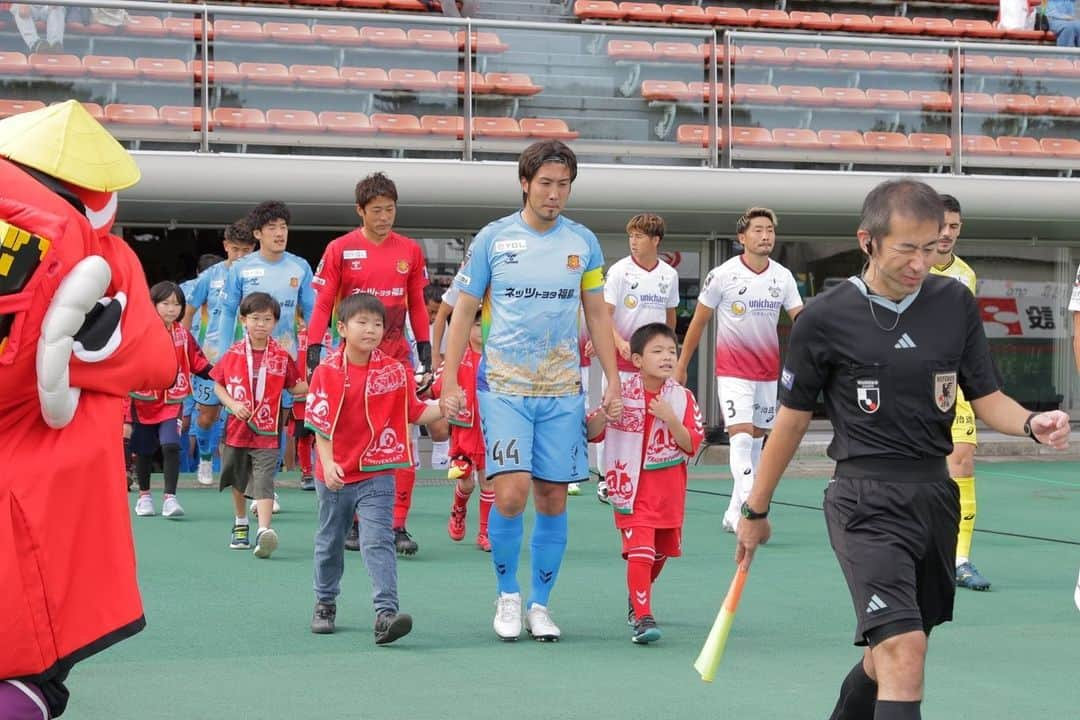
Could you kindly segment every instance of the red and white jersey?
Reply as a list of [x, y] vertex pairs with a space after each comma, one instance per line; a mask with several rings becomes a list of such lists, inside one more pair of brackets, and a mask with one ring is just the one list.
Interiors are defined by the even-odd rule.
[[[678, 307], [679, 301], [678, 272], [661, 259], [652, 269], [646, 269], [637, 263], [631, 255], [614, 263], [608, 271], [604, 288], [604, 301], [614, 307], [613, 322], [614, 328], [620, 336], [628, 341], [635, 330], [649, 323], [665, 323], [668, 309]], [[632, 363], [618, 354], [617, 362], [619, 371], [637, 371]]]
[[760, 274], [748, 268], [741, 254], [710, 270], [697, 301], [715, 311], [717, 322], [716, 375], [756, 381], [776, 381], [779, 376], [779, 346], [776, 328], [781, 307], [790, 312], [804, 305], [793, 276], [787, 268], [772, 260]]

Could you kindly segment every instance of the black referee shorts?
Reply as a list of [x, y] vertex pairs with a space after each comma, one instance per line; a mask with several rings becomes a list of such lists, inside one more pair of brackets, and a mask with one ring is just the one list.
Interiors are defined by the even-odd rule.
[[928, 633], [935, 626], [952, 619], [955, 591], [955, 553], [960, 515], [958, 486], [946, 474], [916, 479], [906, 475], [902, 480], [842, 476], [838, 471], [825, 490], [824, 510], [830, 541], [849, 587], [857, 619], [854, 643], [861, 646], [869, 644], [874, 630], [888, 625], [888, 636], [872, 638], [877, 643], [891, 635], [921, 628]]

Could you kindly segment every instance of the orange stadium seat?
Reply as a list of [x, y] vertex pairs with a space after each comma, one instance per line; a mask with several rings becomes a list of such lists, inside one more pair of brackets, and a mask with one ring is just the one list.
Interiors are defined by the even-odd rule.
[[676, 62], [701, 63], [708, 60], [710, 49], [709, 43], [698, 45], [688, 42], [656, 41], [654, 45], [654, 52], [658, 58], [665, 61]]
[[961, 66], [964, 72], [969, 73], [976, 73], [991, 74], [999, 71], [995, 66], [993, 58], [989, 56], [965, 52], [961, 58]]
[[449, 84], [445, 81], [441, 81], [431, 70], [393, 68], [389, 70], [388, 77], [392, 86], [399, 89], [411, 92], [435, 92], [449, 88]]
[[1032, 58], [1020, 56], [996, 56], [992, 59], [995, 72], [1002, 74], [1010, 74], [1021, 75], [1038, 74], [1038, 70]]
[[104, 110], [106, 123], [143, 126], [156, 126], [162, 124], [156, 107], [148, 105], [132, 104], [108, 104]]
[[504, 117], [474, 117], [472, 121], [472, 130], [474, 135], [480, 137], [517, 138], [525, 136], [514, 118]]
[[949, 93], [942, 91], [922, 91], [914, 90], [909, 92], [909, 97], [916, 107], [920, 107], [923, 111], [938, 112], [950, 112], [952, 108], [952, 98]]
[[178, 127], [196, 131], [201, 130], [203, 115], [202, 108], [198, 107], [178, 106], [164, 106], [159, 109], [159, 115], [162, 121], [167, 125], [171, 127]]
[[570, 129], [565, 121], [561, 119], [541, 118], [522, 118], [519, 122], [521, 131], [531, 137], [566, 140], [572, 140], [579, 137], [579, 132]]
[[419, 120], [416, 116], [405, 114], [398, 114], [376, 113], [371, 116], [371, 122], [376, 131], [382, 133], [408, 135], [422, 135], [429, 134], [427, 130], [421, 127]]
[[116, 27], [99, 23], [93, 22], [86, 24], [77, 21], [67, 20], [65, 24], [65, 32], [72, 34], [101, 35], [109, 35], [116, 31]]
[[[235, 63], [227, 61], [208, 61], [207, 66], [210, 82], [216, 84], [235, 84], [243, 81], [244, 77]], [[202, 81], [203, 68], [201, 60], [192, 60], [187, 64], [197, 83]]]
[[962, 101], [962, 108], [964, 112], [989, 113], [995, 112], [998, 108], [992, 96], [986, 93], [965, 92], [961, 93]]
[[607, 48], [607, 52], [610, 57], [618, 59], [639, 61], [655, 59], [655, 52], [652, 43], [646, 41], [624, 40], [617, 39], [608, 41]]
[[388, 27], [369, 27], [365, 26], [359, 31], [364, 43], [377, 47], [400, 49], [411, 47], [412, 43], [403, 29]]
[[406, 34], [411, 43], [421, 50], [436, 51], [455, 51], [459, 48], [456, 39], [450, 31], [429, 29], [409, 29]]
[[69, 54], [46, 54], [36, 53], [29, 56], [28, 61], [33, 73], [41, 75], [64, 77], [78, 77], [84, 75], [84, 68], [82, 62], [77, 56]]
[[871, 18], [874, 24], [881, 27], [881, 32], [889, 34], [914, 35], [922, 34], [922, 29], [918, 26], [914, 25], [911, 19], [903, 16], [894, 16], [876, 15]]
[[676, 139], [678, 143], [702, 146], [706, 146], [708, 142], [708, 126], [704, 125], [697, 125], [685, 124], [679, 126], [676, 131]]
[[449, 136], [459, 138], [463, 138], [464, 134], [464, 118], [460, 116], [427, 115], [420, 118], [421, 127], [431, 134], [445, 136]]
[[316, 44], [344, 45], [351, 46], [361, 45], [365, 42], [357, 28], [353, 26], [329, 24], [316, 24], [311, 28], [312, 41]]
[[719, 7], [711, 6], [706, 8], [706, 13], [709, 17], [714, 25], [738, 27], [739, 26], [753, 26], [754, 22], [749, 16], [745, 9], [737, 7]]
[[818, 135], [815, 131], [808, 129], [773, 129], [772, 134], [773, 142], [787, 148], [806, 150], [819, 150], [829, 147], [821, 141]]
[[35, 100], [0, 100], [0, 118], [10, 117], [11, 116], [40, 109], [46, 106], [43, 102]]
[[101, 105], [97, 103], [87, 102], [82, 102], [80, 103], [94, 119], [100, 122], [104, 122], [105, 118], [103, 109]]
[[857, 131], [849, 130], [823, 130], [818, 132], [819, 140], [823, 143], [834, 149], [850, 151], [857, 150], [867, 150], [866, 146], [862, 133]]
[[896, 109], [917, 109], [921, 108], [921, 104], [911, 99], [910, 95], [907, 91], [895, 89], [866, 89], [866, 95], [867, 101], [875, 107], [880, 107]]
[[266, 112], [266, 120], [271, 129], [287, 132], [316, 133], [323, 131], [314, 112], [307, 110], [271, 109]]
[[801, 86], [783, 85], [778, 88], [778, 93], [783, 104], [818, 106], [825, 105], [829, 103], [823, 98], [821, 89], [810, 86]]
[[793, 29], [799, 27], [799, 21], [791, 19], [787, 12], [783, 10], [754, 8], [747, 11], [748, 17], [753, 21], [756, 26], [761, 27], [777, 29]]
[[918, 70], [943, 73], [950, 72], [952, 68], [952, 58], [947, 54], [939, 52], [911, 52], [911, 61], [916, 65]]
[[1040, 114], [1068, 116], [1078, 114], [1078, 106], [1074, 98], [1070, 96], [1048, 95], [1039, 95], [1034, 98]]
[[993, 100], [998, 109], [1007, 113], [1020, 114], [1040, 114], [1040, 108], [1032, 96], [1025, 94], [1014, 94], [1000, 93], [993, 96]]
[[[195, 18], [173, 16], [164, 19], [162, 23], [166, 34], [182, 38], [191, 38], [200, 39], [202, 36], [202, 31], [203, 23], [201, 19], [196, 20]], [[208, 38], [213, 38], [213, 26], [207, 26], [207, 32]]]
[[958, 29], [963, 36], [976, 38], [997, 39], [1005, 37], [1005, 30], [994, 26], [990, 21], [979, 19], [971, 19], [957, 18], [952, 20], [953, 27]]
[[1039, 141], [1044, 153], [1059, 157], [1063, 157], [1073, 159], [1080, 159], [1080, 140], [1073, 138], [1044, 138]]
[[522, 96], [529, 96], [538, 94], [544, 89], [540, 86], [535, 85], [527, 74], [519, 73], [487, 73], [485, 77], [486, 83], [493, 87], [493, 92], [500, 94]]
[[83, 65], [87, 73], [94, 77], [98, 77], [122, 79], [129, 79], [137, 77], [138, 73], [131, 58], [110, 56], [87, 55], [83, 59]]
[[428, 8], [421, 0], [388, 0], [386, 4], [386, 9], [392, 12], [427, 12]]
[[238, 69], [248, 83], [266, 85], [289, 85], [293, 84], [293, 78], [285, 65], [277, 63], [240, 62]]
[[134, 61], [134, 67], [138, 74], [149, 79], [161, 81], [188, 81], [194, 76], [184, 61], [174, 58], [139, 58]]
[[275, 42], [307, 44], [312, 43], [312, 34], [311, 29], [308, 25], [301, 23], [277, 22], [267, 22], [263, 24], [263, 34]]
[[917, 69], [918, 66], [913, 62], [909, 53], [901, 51], [871, 51], [869, 54], [870, 61], [881, 67], [896, 71], [904, 71]]
[[791, 64], [798, 67], [827, 67], [833, 64], [825, 50], [820, 48], [804, 47], [789, 47], [784, 50], [785, 55]]
[[686, 83], [679, 81], [653, 80], [642, 81], [642, 95], [646, 100], [667, 102], [688, 100], [691, 96]]
[[289, 74], [297, 84], [315, 87], [340, 88], [345, 87], [347, 83], [346, 79], [342, 78], [334, 66], [293, 64], [289, 68]]
[[151, 16], [129, 15], [128, 21], [124, 26], [124, 32], [134, 35], [153, 37], [161, 37], [167, 34], [161, 19], [155, 16]]
[[872, 69], [878, 67], [877, 63], [871, 60], [870, 56], [866, 51], [854, 49], [845, 49], [835, 48], [827, 51], [828, 57], [837, 65], [850, 68]]
[[584, 19], [615, 21], [623, 19], [624, 14], [617, 3], [609, 0], [577, 0], [574, 4], [573, 11], [576, 17]]
[[[706, 102], [711, 101], [712, 95], [711, 91], [714, 87], [711, 83], [699, 82], [692, 82], [687, 84], [689, 93], [691, 99]], [[714, 86], [717, 92], [718, 101], [722, 104], [724, 91], [722, 83], [718, 83]]]
[[950, 37], [957, 37], [963, 34], [962, 30], [954, 26], [953, 22], [947, 18], [935, 18], [919, 17], [913, 19], [913, 24], [921, 29], [924, 34], [935, 36]]
[[908, 137], [909, 143], [914, 150], [941, 155], [947, 155], [951, 153], [951, 140], [948, 135], [937, 133], [911, 133]]
[[993, 156], [1008, 154], [1000, 149], [993, 138], [983, 135], [976, 135], [964, 134], [962, 137], [962, 144], [963, 152], [967, 154]]
[[732, 127], [732, 140], [733, 146], [752, 147], [771, 147], [776, 144], [771, 133], [768, 129], [756, 127]]
[[1010, 40], [1029, 41], [1051, 41], [1055, 38], [1053, 33], [1034, 29], [1018, 29], [1014, 30], [1007, 30], [1005, 34], [1005, 38]]
[[881, 31], [885, 28], [876, 23], [868, 16], [864, 14], [833, 13], [831, 18], [835, 21], [840, 23], [840, 29], [846, 32], [857, 33], [872, 33]]
[[[502, 42], [496, 33], [490, 32], [473, 32], [471, 35], [471, 45], [473, 52], [480, 53], [501, 53], [506, 51], [510, 47], [506, 43]], [[458, 31], [455, 36], [460, 49], [464, 49], [466, 44], [466, 37], [464, 31]]]
[[356, 9], [381, 9], [386, 8], [387, 0], [340, 0], [341, 7]]
[[[437, 75], [438, 81], [444, 84], [451, 89], [455, 89], [460, 94], [465, 93], [465, 73], [460, 71], [440, 71]], [[481, 73], [477, 72], [471, 73], [472, 92], [475, 94], [488, 94], [493, 92], [494, 88], [484, 77]]]
[[214, 20], [213, 25], [214, 36], [221, 39], [255, 42], [262, 41], [265, 37], [263, 27], [260, 23], [254, 21], [240, 20]]
[[1054, 56], [1056, 57], [1047, 57], [1033, 58], [1034, 73], [1063, 77], [1075, 77], [1080, 76], [1080, 68], [1070, 59], [1066, 57]]
[[391, 88], [392, 84], [385, 69], [380, 68], [350, 67], [345, 66], [340, 69], [340, 75], [347, 83], [351, 87], [365, 89], [384, 89]]
[[706, 13], [703, 7], [695, 5], [673, 4], [664, 4], [663, 11], [669, 18], [669, 22], [680, 24], [711, 24], [712, 20]]
[[623, 13], [625, 19], [637, 22], [646, 22], [661, 23], [666, 22], [670, 19], [670, 15], [664, 12], [663, 8], [659, 4], [643, 2], [619, 2], [619, 8]]
[[862, 108], [868, 108], [873, 107], [874, 103], [867, 98], [865, 91], [858, 88], [849, 88], [827, 87], [822, 89], [822, 95], [823, 99], [827, 100], [829, 105], [835, 107]]
[[745, 45], [738, 48], [736, 54], [736, 61], [741, 64], [764, 65], [788, 65], [791, 61], [781, 48], [772, 46]]
[[23, 74], [29, 73], [31, 69], [26, 56], [20, 52], [6, 52], [0, 51], [0, 74], [6, 75]]
[[833, 31], [841, 29], [841, 23], [833, 19], [829, 13], [817, 11], [791, 11], [789, 14], [791, 20], [797, 22], [799, 27], [809, 30], [818, 31]]
[[375, 132], [366, 114], [353, 112], [322, 111], [318, 116], [320, 127], [329, 132], [334, 133], [356, 135], [369, 135]]
[[213, 110], [212, 117], [214, 125], [220, 129], [267, 130], [267, 124], [263, 111], [255, 108], [224, 108], [220, 107]]
[[782, 104], [785, 100], [780, 96], [776, 87], [769, 85], [761, 84], [735, 83], [733, 87], [733, 100], [735, 103], [772, 104]]
[[867, 146], [877, 150], [891, 152], [911, 152], [914, 150], [909, 143], [908, 138], [905, 134], [893, 132], [880, 132], [875, 131], [864, 133], [864, 140]]
[[1012, 156], [1019, 157], [1041, 157], [1045, 154], [1037, 139], [1030, 137], [1007, 137], [998, 137], [996, 141], [998, 148]]

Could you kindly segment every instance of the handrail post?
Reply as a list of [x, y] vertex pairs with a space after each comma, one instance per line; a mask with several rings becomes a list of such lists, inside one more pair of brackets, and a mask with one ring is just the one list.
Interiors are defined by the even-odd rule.
[[734, 39], [735, 31], [728, 29], [725, 33], [724, 71], [723, 90], [724, 114], [724, 125], [722, 137], [724, 146], [722, 167], [729, 169], [733, 167], [732, 148], [733, 144], [732, 131], [733, 123], [732, 92], [733, 72], [733, 58], [735, 50]]
[[[465, 84], [464, 108], [463, 161], [473, 161], [472, 134], [472, 102], [473, 94], [472, 71], [473, 64], [472, 59], [473, 47], [471, 18], [467, 18], [465, 26], [465, 43], [463, 47], [463, 60]], [[477, 50], [480, 43], [477, 41]]]
[[718, 109], [719, 101], [716, 90], [718, 83], [718, 47], [716, 30], [712, 35], [710, 46], [710, 58], [708, 78], [708, 122], [707, 141], [709, 145], [709, 168], [719, 168], [719, 113]]
[[962, 117], [962, 48], [959, 42], [955, 42], [951, 49], [951, 73], [952, 77], [951, 86], [952, 105], [951, 110], [951, 129], [952, 157], [951, 170], [953, 174], [961, 175], [963, 168], [962, 160], [963, 148]]
[[209, 10], [207, 5], [204, 1], [201, 6], [201, 45], [202, 63], [201, 106], [202, 117], [200, 125], [200, 152], [209, 153], [209, 140], [208, 136], [210, 120], [209, 93], [210, 74], [209, 69]]

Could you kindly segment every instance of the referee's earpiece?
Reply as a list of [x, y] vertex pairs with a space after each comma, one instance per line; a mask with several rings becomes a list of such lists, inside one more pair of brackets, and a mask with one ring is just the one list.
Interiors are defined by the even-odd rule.
[[870, 236], [862, 247], [863, 251], [868, 257], [872, 255], [873, 242], [873, 238]]

